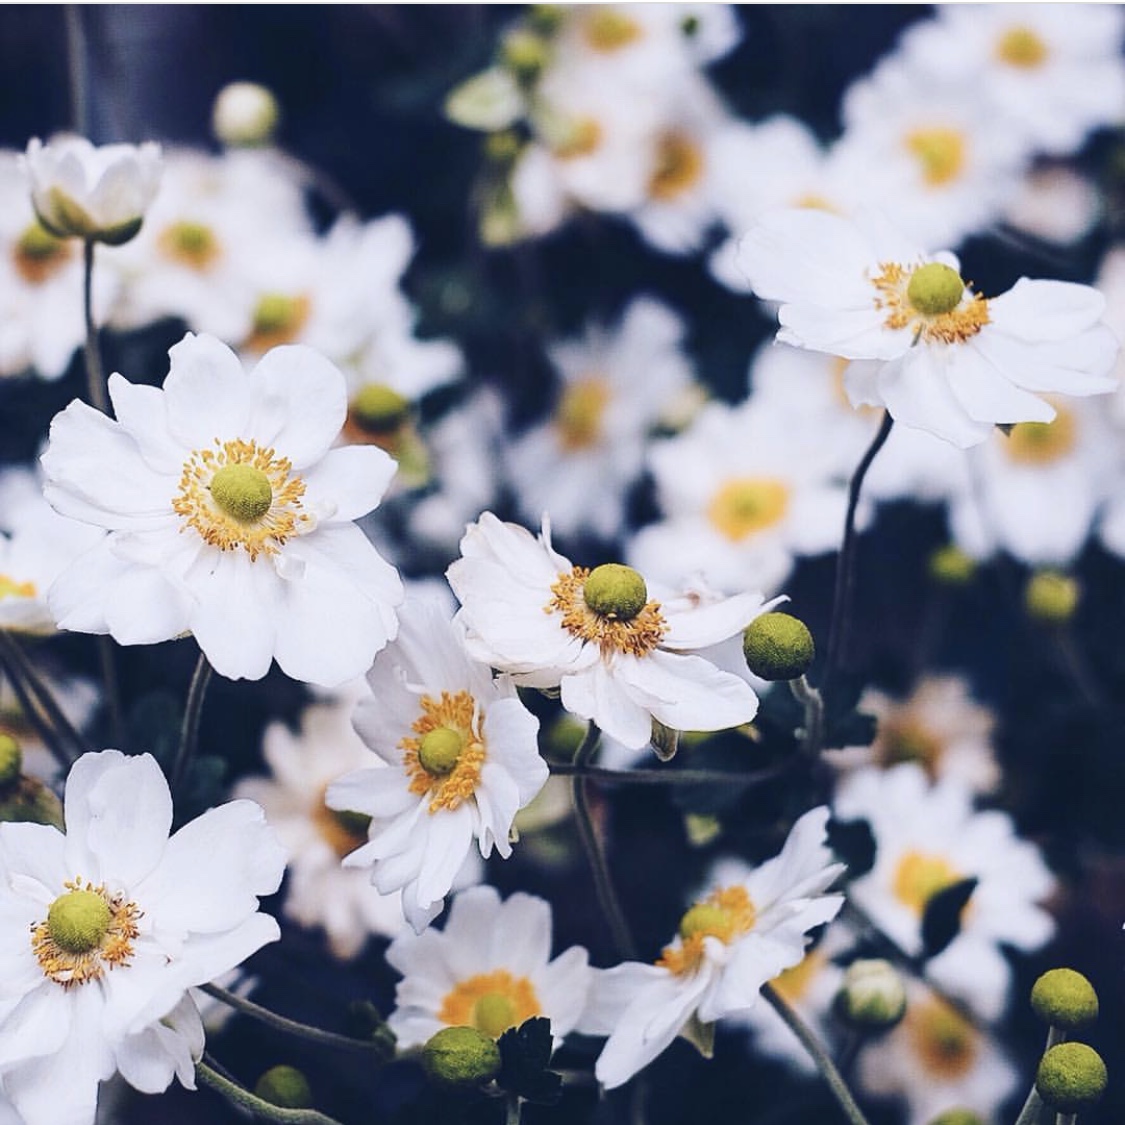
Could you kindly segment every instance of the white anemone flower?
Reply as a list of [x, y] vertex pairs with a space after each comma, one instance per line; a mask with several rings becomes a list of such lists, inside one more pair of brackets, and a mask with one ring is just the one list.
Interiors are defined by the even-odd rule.
[[44, 227], [58, 237], [76, 237], [117, 245], [131, 239], [141, 227], [146, 210], [159, 188], [162, 167], [161, 146], [151, 142], [140, 145], [120, 144], [97, 146], [79, 136], [62, 136], [45, 145], [36, 137], [30, 141], [23, 161], [30, 180], [33, 205]]
[[657, 1057], [681, 1034], [698, 1036], [705, 1026], [725, 1017], [742, 1015], [756, 1007], [762, 986], [805, 958], [808, 931], [834, 918], [843, 904], [843, 895], [824, 893], [844, 871], [825, 844], [828, 809], [822, 806], [806, 813], [794, 825], [780, 854], [753, 869], [736, 860], [721, 860], [711, 874], [708, 891], [683, 915], [677, 936], [654, 965], [628, 961], [600, 974], [580, 1030], [610, 1036], [595, 1066], [596, 1077], [607, 1089], [622, 1085]]
[[846, 388], [853, 405], [883, 406], [902, 424], [927, 430], [964, 449], [986, 440], [996, 423], [1050, 422], [1056, 411], [1038, 395], [1047, 391], [1082, 396], [1114, 391], [1117, 381], [1110, 375], [1118, 349], [1115, 337], [1101, 321], [1106, 301], [1096, 289], [1076, 284], [1023, 278], [1006, 294], [990, 299], [973, 292], [960, 277], [958, 260], [951, 254], [924, 255], [889, 231], [865, 230], [837, 216], [810, 210], [785, 210], [764, 217], [741, 243], [741, 263], [758, 297], [780, 302], [778, 340], [849, 359], [879, 360], [878, 364], [852, 364], [846, 375]]
[[674, 730], [721, 730], [751, 721], [759, 702], [750, 684], [691, 651], [717, 645], [740, 633], [752, 619], [769, 607], [758, 593], [713, 600], [695, 593], [650, 600], [646, 579], [630, 567], [609, 563], [592, 570], [573, 564], [552, 548], [547, 520], [539, 538], [486, 512], [461, 541], [462, 558], [451, 564], [446, 576], [462, 604], [457, 616], [466, 629], [466, 648], [475, 658], [511, 675], [517, 684], [543, 689], [560, 688], [562, 705], [574, 715], [591, 721], [631, 750], [649, 743], [654, 719]]
[[420, 1046], [445, 1026], [469, 1026], [497, 1039], [504, 1031], [537, 1016], [549, 1019], [556, 1045], [578, 1025], [594, 978], [585, 949], [575, 945], [551, 960], [552, 920], [550, 903], [540, 898], [519, 892], [502, 901], [496, 889], [481, 885], [456, 894], [443, 930], [430, 929], [419, 935], [407, 933], [395, 940], [385, 954], [388, 963], [404, 976], [396, 987], [396, 1007], [387, 1020], [401, 1049]]
[[0, 1080], [27, 1125], [94, 1125], [99, 1084], [116, 1073], [147, 1094], [164, 1091], [175, 1077], [194, 1089], [194, 1064], [202, 1054], [205, 1033], [189, 989], [229, 971], [280, 934], [275, 920], [259, 911], [259, 898], [278, 889], [285, 857], [257, 804], [237, 800], [206, 812], [169, 837], [173, 811], [167, 783], [152, 756], [131, 757], [111, 750], [85, 755], [72, 767], [65, 792], [66, 834], [50, 826], [27, 823], [0, 824], [0, 941], [4, 970], [0, 987]]
[[458, 632], [442, 609], [427, 601], [405, 603], [400, 637], [377, 658], [367, 678], [373, 695], [358, 706], [354, 723], [362, 739], [383, 761], [378, 767], [349, 772], [327, 788], [327, 807], [371, 816], [364, 843], [343, 860], [346, 867], [370, 868], [372, 884], [382, 895], [401, 890], [405, 916], [418, 933], [436, 916], [475, 843], [486, 859], [494, 849], [504, 858], [511, 856], [511, 829], [516, 813], [533, 799], [547, 779], [548, 769], [538, 752], [538, 721], [521, 703], [510, 680], [494, 680], [490, 669], [465, 655]]
[[189, 335], [170, 351], [171, 369], [162, 389], [132, 384], [116, 373], [108, 381], [116, 422], [76, 401], [52, 421], [50, 443], [42, 458], [48, 499], [60, 513], [110, 530], [110, 534], [59, 576], [47, 595], [60, 629], [112, 635], [121, 644], [155, 643], [191, 632], [215, 670], [231, 679], [263, 677], [274, 659], [292, 678], [333, 687], [363, 673], [397, 628], [394, 606], [402, 599], [401, 579], [352, 521], [376, 507], [396, 468], [392, 458], [375, 447], [330, 448], [345, 421], [345, 377], [318, 353], [300, 346], [274, 348], [250, 373], [216, 338]]

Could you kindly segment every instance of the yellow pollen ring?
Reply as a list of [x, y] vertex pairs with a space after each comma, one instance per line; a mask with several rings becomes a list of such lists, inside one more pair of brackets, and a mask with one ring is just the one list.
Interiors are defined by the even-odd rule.
[[[456, 693], [442, 692], [439, 698], [423, 695], [420, 701], [421, 713], [412, 725], [413, 734], [400, 740], [399, 747], [403, 752], [403, 764], [410, 780], [409, 792], [429, 798], [428, 811], [432, 814], [445, 810], [454, 810], [473, 796], [480, 781], [481, 768], [486, 758], [486, 746], [480, 729], [482, 721], [474, 697], [465, 690]], [[451, 735], [457, 738], [461, 745], [448, 769], [441, 773], [430, 767], [446, 765], [453, 745]]]
[[20, 581], [0, 572], [0, 600], [7, 598], [34, 598], [37, 593], [37, 588], [35, 583], [31, 581]]
[[788, 508], [790, 489], [783, 481], [766, 477], [741, 477], [726, 481], [713, 496], [707, 508], [708, 518], [713, 527], [729, 540], [736, 543], [777, 524], [784, 518]]
[[529, 1019], [541, 1014], [541, 1006], [533, 984], [530, 978], [513, 976], [508, 970], [500, 969], [475, 975], [459, 982], [444, 996], [436, 1017], [445, 1025], [472, 1027], [486, 1035], [497, 1038], [510, 1027], [517, 1026]]
[[702, 179], [705, 165], [702, 150], [696, 142], [685, 133], [671, 131], [663, 134], [657, 141], [655, 167], [648, 184], [648, 195], [657, 202], [669, 202], [675, 200], [695, 186]]
[[[910, 330], [915, 334], [915, 342], [954, 344], [962, 343], [979, 333], [990, 321], [988, 300], [965, 287], [960, 302], [948, 311], [928, 315], [911, 301], [910, 286], [916, 273], [938, 263], [930, 263], [911, 268], [895, 262], [880, 263], [880, 272], [871, 280], [875, 293], [873, 301], [875, 308], [884, 312], [884, 326], [893, 330]], [[919, 288], [915, 288], [915, 297], [919, 297]]]
[[649, 601], [628, 619], [596, 612], [587, 602], [586, 585], [592, 573], [589, 569], [576, 566], [569, 572], [560, 574], [551, 588], [552, 597], [544, 607], [544, 612], [562, 614], [561, 627], [585, 643], [596, 643], [605, 657], [617, 652], [642, 657], [655, 649], [669, 629], [657, 602]]
[[586, 17], [584, 25], [585, 38], [592, 49], [602, 53], [611, 53], [620, 49], [641, 38], [642, 30], [640, 24], [623, 13], [609, 8], [597, 9]]
[[963, 1078], [972, 1068], [978, 1054], [980, 1037], [972, 1025], [949, 1004], [937, 998], [909, 1003], [904, 1021], [906, 1031], [913, 1045], [915, 1057], [920, 1061], [923, 1071], [937, 1079], [947, 1082]]
[[553, 421], [562, 447], [567, 453], [589, 448], [597, 444], [601, 437], [603, 416], [612, 395], [604, 378], [596, 375], [590, 375], [575, 380], [566, 387], [555, 410]]

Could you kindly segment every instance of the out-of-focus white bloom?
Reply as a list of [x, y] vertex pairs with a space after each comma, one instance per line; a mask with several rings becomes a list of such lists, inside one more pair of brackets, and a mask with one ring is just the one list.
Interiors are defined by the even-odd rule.
[[767, 607], [760, 595], [747, 593], [712, 601], [688, 594], [650, 600], [646, 582], [636, 571], [613, 564], [591, 570], [575, 565], [552, 549], [548, 524], [539, 538], [486, 512], [461, 541], [462, 558], [451, 564], [446, 576], [462, 604], [457, 616], [466, 630], [466, 647], [472, 656], [512, 675], [517, 684], [539, 688], [560, 687], [562, 705], [573, 714], [592, 722], [631, 749], [648, 744], [654, 719], [675, 730], [718, 730], [748, 722], [757, 711], [758, 697], [744, 680], [691, 653], [731, 638]]
[[367, 678], [373, 695], [359, 704], [355, 720], [359, 735], [386, 765], [350, 772], [328, 787], [327, 807], [371, 816], [364, 843], [344, 859], [345, 866], [369, 869], [372, 883], [384, 895], [401, 889], [405, 917], [419, 933], [439, 911], [475, 841], [483, 858], [495, 850], [506, 859], [511, 853], [510, 831], [517, 811], [531, 801], [549, 776], [537, 749], [538, 720], [525, 709], [507, 679], [493, 680], [490, 669], [470, 659], [462, 648], [459, 633], [439, 607], [429, 602], [407, 602], [402, 611], [402, 630], [396, 642], [377, 658]]
[[819, 435], [824, 440], [811, 443], [783, 424], [777, 414], [752, 398], [739, 407], [708, 403], [683, 435], [651, 444], [648, 458], [666, 520], [642, 529], [629, 543], [628, 558], [638, 569], [671, 586], [696, 576], [728, 594], [748, 587], [774, 594], [790, 572], [795, 556], [829, 551], [837, 547], [846, 509], [846, 489], [838, 476], [841, 460], [833, 437], [848, 439], [847, 430]]
[[931, 786], [921, 765], [908, 762], [888, 770], [865, 768], [845, 778], [835, 800], [835, 815], [842, 819], [866, 819], [873, 830], [877, 856], [872, 870], [850, 883], [849, 894], [891, 938], [911, 954], [921, 952], [921, 922], [927, 902], [936, 892], [966, 878], [979, 880], [962, 915], [960, 932], [944, 951], [926, 962], [929, 977], [989, 1020], [998, 1018], [1006, 1006], [1011, 969], [999, 946], [1001, 942], [1028, 951], [1044, 945], [1054, 933], [1053, 919], [1039, 904], [1054, 890], [1054, 881], [1034, 845], [1019, 839], [1008, 815], [998, 811], [974, 812], [969, 788], [950, 776]]
[[456, 894], [443, 930], [430, 929], [420, 935], [406, 933], [395, 940], [385, 954], [389, 964], [404, 976], [396, 987], [396, 1007], [387, 1020], [401, 1048], [419, 1047], [444, 1026], [470, 1026], [496, 1039], [507, 1029], [534, 1017], [548, 1017], [556, 1044], [576, 1028], [586, 1004], [594, 973], [588, 966], [586, 949], [574, 945], [551, 961], [551, 908], [547, 901], [521, 892], [502, 901], [496, 889], [481, 885]]
[[75, 136], [59, 136], [45, 145], [36, 137], [30, 141], [23, 161], [30, 180], [33, 206], [43, 225], [58, 238], [75, 237], [118, 245], [131, 239], [140, 228], [146, 211], [159, 188], [162, 166], [160, 146], [150, 142], [142, 145], [116, 144], [95, 147], [88, 139]]
[[548, 354], [563, 383], [550, 418], [511, 443], [507, 456], [509, 476], [524, 515], [531, 520], [550, 510], [554, 530], [567, 537], [588, 530], [609, 541], [620, 533], [627, 489], [639, 476], [643, 466], [645, 442], [650, 431], [677, 406], [693, 384], [691, 367], [683, 351], [684, 323], [670, 308], [651, 298], [637, 298], [629, 305], [616, 329], [588, 326], [584, 338], [554, 344]]
[[875, 717], [878, 725], [872, 745], [829, 752], [829, 760], [839, 768], [851, 769], [871, 764], [887, 768], [906, 762], [918, 762], [931, 780], [954, 778], [974, 793], [992, 793], [1001, 779], [992, 746], [995, 715], [972, 699], [967, 681], [959, 676], [923, 676], [906, 699], [895, 699], [875, 689], [864, 691], [857, 708]]
[[0, 824], [0, 862], [5, 890], [0, 932], [6, 967], [0, 995], [0, 1072], [5, 1090], [28, 1125], [94, 1125], [98, 1084], [117, 1072], [142, 1092], [159, 1093], [175, 1078], [194, 1089], [194, 1063], [204, 1050], [203, 1026], [188, 990], [232, 969], [279, 934], [276, 921], [258, 911], [258, 899], [278, 889], [285, 858], [258, 805], [238, 800], [210, 810], [169, 837], [173, 809], [167, 783], [151, 755], [130, 758], [111, 750], [83, 756], [70, 771], [65, 798], [66, 834], [50, 826], [22, 823]]
[[971, 94], [976, 113], [1039, 152], [1064, 156], [1079, 148], [1091, 130], [1119, 124], [1125, 119], [1125, 63], [1121, 55], [1125, 26], [1125, 14], [1115, 5], [1008, 4], [1001, 6], [982, 4], [938, 7], [936, 19], [918, 23], [903, 36], [898, 52], [920, 91], [929, 90], [934, 82], [956, 86]]
[[1078, 241], [1090, 232], [1101, 215], [1102, 201], [1096, 186], [1087, 178], [1062, 164], [1035, 169], [1026, 176], [1018, 193], [1011, 201], [1003, 216], [1006, 224], [1043, 241], [1064, 245]]
[[948, 253], [927, 257], [889, 231], [870, 232], [835, 216], [810, 210], [789, 210], [767, 215], [741, 242], [741, 262], [759, 297], [781, 302], [779, 341], [853, 359], [880, 360], [880, 364], [851, 365], [845, 379], [852, 405], [883, 405], [898, 422], [929, 431], [963, 448], [985, 441], [996, 423], [1049, 422], [1056, 413], [1037, 393], [1047, 392], [1087, 395], [1109, 392], [1117, 386], [1110, 373], [1117, 353], [1117, 341], [1100, 321], [1106, 301], [1095, 289], [1075, 284], [1022, 278], [1008, 293], [989, 299], [971, 291], [959, 276], [957, 259]]
[[793, 827], [780, 854], [753, 870], [737, 860], [722, 860], [712, 871], [707, 892], [685, 913], [676, 936], [654, 966], [630, 961], [600, 973], [580, 1029], [585, 1032], [610, 1036], [594, 1068], [599, 1081], [609, 1089], [621, 1085], [645, 1067], [693, 1023], [704, 1025], [754, 1009], [764, 984], [803, 960], [809, 930], [834, 918], [843, 903], [843, 895], [824, 893], [844, 870], [825, 845], [828, 810], [822, 806], [803, 815]]
[[396, 468], [383, 451], [367, 447], [332, 448], [347, 410], [343, 376], [311, 348], [275, 348], [248, 374], [231, 351], [212, 337], [189, 335], [170, 351], [171, 369], [162, 390], [110, 376], [109, 391], [117, 422], [76, 401], [52, 421], [50, 445], [42, 458], [48, 499], [60, 513], [109, 530], [110, 534], [57, 578], [47, 597], [60, 629], [110, 634], [122, 644], [154, 643], [191, 632], [217, 671], [231, 678], [261, 678], [275, 658], [287, 675], [331, 687], [361, 674], [397, 629], [394, 607], [403, 596], [399, 578], [352, 521], [376, 507]]
[[1020, 1079], [1019, 1071], [990, 1035], [974, 1025], [948, 1003], [917, 982], [907, 980], [908, 1000], [905, 1018], [887, 1034], [865, 1045], [857, 1062], [858, 1085], [866, 1094], [903, 1099], [908, 1107], [907, 1125], [929, 1125], [940, 1112], [956, 1109], [972, 1112], [986, 1121], [996, 1120], [1001, 1107], [1015, 1092]]
[[212, 111], [212, 130], [221, 143], [232, 146], [254, 146], [270, 143], [277, 128], [280, 116], [278, 102], [272, 91], [260, 84], [247, 81], [236, 81], [225, 86], [216, 97]]

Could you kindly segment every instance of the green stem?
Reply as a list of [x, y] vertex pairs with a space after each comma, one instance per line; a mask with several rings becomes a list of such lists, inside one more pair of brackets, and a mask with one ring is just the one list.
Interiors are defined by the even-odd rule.
[[372, 1040], [360, 1039], [327, 1031], [287, 1018], [212, 983], [199, 985], [200, 990], [226, 1004], [237, 1011], [279, 1031], [325, 1046], [357, 1052], [381, 1053], [386, 1051], [386, 1044]]
[[88, 237], [84, 242], [84, 310], [86, 335], [84, 352], [87, 378], [88, 397], [91, 405], [103, 413], [109, 414], [109, 405], [105, 380], [98, 343], [97, 329], [94, 322], [92, 293], [95, 249], [95, 241]]
[[113, 745], [124, 750], [124, 727], [119, 680], [117, 670], [114, 643], [109, 635], [100, 635], [97, 639], [99, 661], [107, 710], [109, 715], [110, 732]]
[[522, 1105], [520, 1097], [515, 1094], [509, 1094], [506, 1100], [506, 1104], [505, 1125], [520, 1125], [522, 1114]]
[[[1016, 1125], [1039, 1125], [1040, 1117], [1040, 1112], [1043, 1107], [1043, 1103], [1034, 1084], [1033, 1084], [1026, 1100], [1016, 1121]], [[1052, 1025], [1049, 1029], [1044, 1050], [1044, 1054], [1054, 1046], [1066, 1040], [1067, 1032]]]
[[618, 770], [574, 763], [549, 762], [550, 773], [563, 776], [579, 777], [608, 784], [648, 786], [718, 784], [726, 786], [749, 787], [773, 781], [787, 772], [788, 767], [784, 765], [743, 774], [728, 771], [680, 769], [652, 769]]
[[89, 137], [87, 89], [87, 62], [86, 41], [82, 20], [81, 5], [69, 4], [65, 8], [65, 15], [72, 126], [78, 136]]
[[804, 718], [800, 741], [800, 752], [808, 758], [814, 758], [818, 756], [823, 746], [824, 736], [824, 705], [821, 693], [810, 685], [805, 674], [788, 682], [793, 696], [804, 706]]
[[278, 1107], [258, 1097], [201, 1060], [196, 1063], [196, 1076], [200, 1081], [235, 1105], [250, 1112], [258, 1119], [300, 1125], [342, 1125], [337, 1120], [312, 1109], [298, 1109]]
[[579, 835], [592, 873], [597, 899], [611, 931], [618, 956], [626, 960], [637, 960], [635, 944], [614, 888], [603, 848], [593, 824], [589, 807], [588, 778], [582, 775], [600, 740], [600, 729], [591, 721], [584, 737], [575, 754], [573, 763], [575, 770], [572, 776], [572, 793]]
[[174, 790], [181, 781], [196, 752], [203, 702], [212, 673], [212, 669], [204, 653], [200, 652], [190, 684], [181, 727], [181, 736], [170, 779], [171, 786]]
[[767, 982], [762, 989], [762, 994], [800, 1041], [821, 1072], [833, 1094], [851, 1125], [870, 1125], [855, 1101], [847, 1085], [820, 1042], [796, 1012], [785, 1000], [771, 983]]

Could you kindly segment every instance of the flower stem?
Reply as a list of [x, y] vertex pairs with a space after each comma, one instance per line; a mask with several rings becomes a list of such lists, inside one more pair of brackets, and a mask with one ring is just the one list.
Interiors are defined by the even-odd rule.
[[201, 652], [198, 658], [190, 684], [181, 727], [181, 736], [171, 775], [171, 785], [174, 789], [181, 781], [196, 751], [203, 703], [207, 687], [211, 679], [212, 669], [205, 654]]
[[767, 982], [762, 989], [763, 995], [801, 1042], [823, 1075], [832, 1093], [849, 1121], [854, 1125], [870, 1125], [855, 1101], [847, 1085], [822, 1045], [809, 1028], [771, 983]]
[[[1034, 1082], [1017, 1119], [1015, 1125], [1039, 1125], [1041, 1112], [1043, 1104]], [[1056, 1045], [1066, 1040], [1067, 1033], [1052, 1025], [1049, 1029], [1044, 1050], [1044, 1054]]]
[[506, 1100], [506, 1104], [505, 1125], [520, 1125], [522, 1117], [522, 1105], [520, 1097], [515, 1094], [509, 1094]]
[[72, 127], [77, 135], [89, 137], [88, 89], [86, 39], [82, 22], [81, 4], [66, 4], [65, 9], [68, 71]]
[[87, 237], [84, 241], [84, 310], [86, 335], [84, 352], [87, 378], [88, 397], [91, 405], [103, 413], [108, 413], [109, 407], [105, 378], [98, 343], [97, 330], [94, 323], [92, 293], [95, 249], [95, 241]]
[[387, 1043], [376, 1040], [359, 1039], [323, 1030], [285, 1017], [212, 983], [198, 986], [200, 990], [226, 1004], [237, 1011], [279, 1031], [325, 1046], [358, 1052], [386, 1053]]
[[279, 1107], [258, 1097], [202, 1060], [196, 1063], [196, 1076], [200, 1081], [235, 1105], [252, 1113], [255, 1118], [298, 1125], [342, 1125], [337, 1120], [312, 1109], [299, 1109]]
[[836, 570], [827, 654], [820, 685], [822, 693], [826, 695], [845, 648], [854, 581], [855, 531], [855, 516], [862, 484], [871, 464], [889, 436], [894, 421], [889, 412], [885, 412], [879, 430], [857, 467], [850, 481], [843, 539]]
[[749, 787], [770, 782], [787, 772], [787, 767], [783, 765], [746, 773], [716, 770], [668, 769], [646, 769], [624, 770], [610, 769], [589, 765], [549, 762], [548, 766], [552, 774], [583, 778], [608, 784], [648, 786], [720, 784], [726, 786]]
[[824, 710], [823, 697], [818, 690], [810, 685], [805, 675], [788, 682], [793, 696], [804, 706], [804, 719], [800, 742], [800, 752], [808, 758], [816, 758], [822, 749], [824, 734]]
[[591, 869], [598, 901], [612, 934], [617, 953], [622, 959], [637, 960], [635, 944], [612, 882], [604, 852], [591, 818], [589, 806], [588, 780], [581, 772], [586, 769], [600, 739], [600, 730], [592, 721], [574, 756], [572, 780], [572, 793], [579, 835]]

